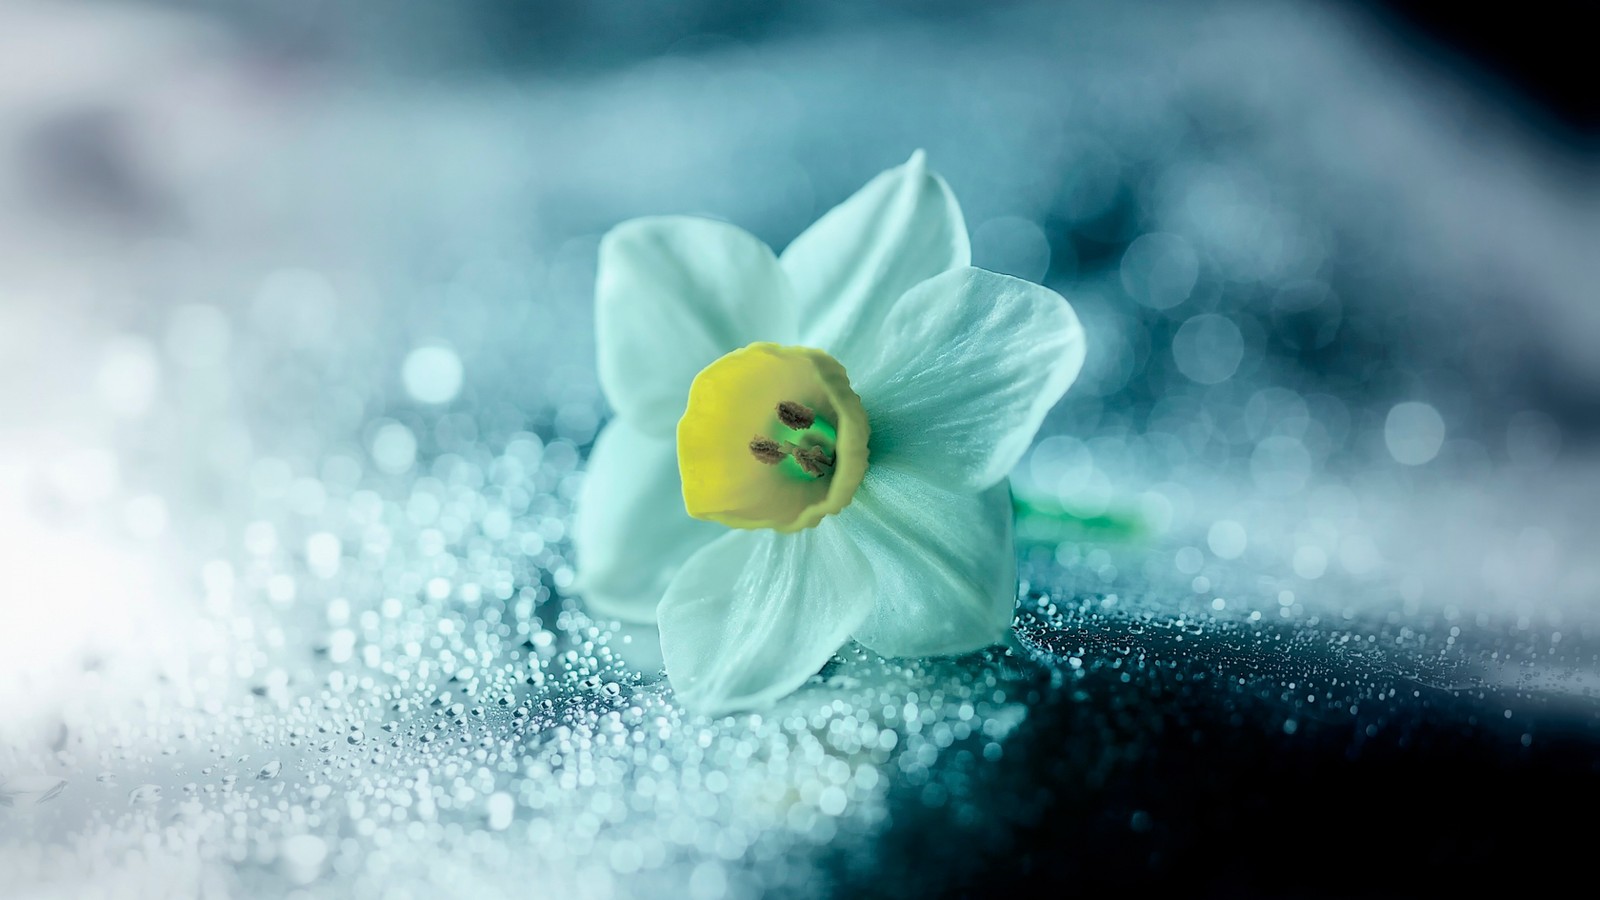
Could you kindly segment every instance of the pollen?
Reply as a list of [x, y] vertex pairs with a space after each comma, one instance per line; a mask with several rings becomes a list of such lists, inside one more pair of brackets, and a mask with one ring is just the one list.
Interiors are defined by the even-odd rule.
[[789, 454], [782, 449], [777, 441], [759, 435], [752, 438], [749, 444], [749, 448], [752, 455], [761, 462], [768, 465], [775, 465], [783, 461]]
[[797, 464], [808, 474], [815, 478], [821, 478], [832, 472], [833, 466], [833, 461], [826, 451], [819, 447], [797, 447], [792, 450], [791, 454]]
[[776, 405], [779, 421], [789, 428], [802, 431], [811, 428], [815, 422], [816, 416], [814, 410], [800, 403], [785, 399]]

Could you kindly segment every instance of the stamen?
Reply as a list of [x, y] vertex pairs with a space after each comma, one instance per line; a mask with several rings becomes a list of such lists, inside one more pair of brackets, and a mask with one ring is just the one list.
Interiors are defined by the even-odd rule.
[[807, 430], [815, 423], [815, 412], [810, 408], [797, 402], [787, 400], [780, 402], [777, 406], [778, 419], [787, 427], [797, 430]]
[[757, 435], [749, 442], [749, 448], [753, 456], [762, 463], [769, 465], [776, 465], [789, 455], [775, 440]]
[[814, 477], [820, 478], [830, 473], [833, 468], [833, 461], [821, 447], [797, 447], [792, 450], [793, 457], [803, 470]]
[[748, 444], [751, 454], [759, 461], [768, 465], [775, 465], [785, 459], [792, 457], [802, 470], [817, 479], [832, 473], [834, 461], [828, 452], [821, 447], [811, 446], [802, 447], [787, 441], [780, 442], [771, 438], [755, 435]]

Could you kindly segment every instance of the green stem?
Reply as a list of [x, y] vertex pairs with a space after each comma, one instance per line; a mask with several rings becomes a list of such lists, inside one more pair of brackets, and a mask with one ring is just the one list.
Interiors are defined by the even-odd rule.
[[1024, 496], [1013, 488], [1012, 499], [1018, 539], [1026, 543], [1053, 543], [1071, 539], [1106, 542], [1115, 541], [1133, 541], [1143, 538], [1148, 532], [1147, 524], [1137, 512], [1129, 509], [1112, 509], [1093, 513], [1079, 512], [1053, 499]]

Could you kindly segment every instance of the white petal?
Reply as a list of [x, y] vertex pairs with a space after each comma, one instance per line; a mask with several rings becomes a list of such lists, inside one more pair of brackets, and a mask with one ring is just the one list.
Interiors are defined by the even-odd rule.
[[799, 304], [802, 342], [827, 351], [853, 372], [856, 361], [869, 352], [884, 319], [899, 296], [926, 278], [970, 263], [970, 242], [959, 205], [943, 179], [927, 170], [920, 150], [906, 164], [882, 173], [807, 229], [783, 253], [780, 262], [792, 281]]
[[881, 464], [872, 466], [851, 505], [838, 516], [838, 523], [867, 559], [877, 578], [877, 601], [873, 611], [853, 635], [857, 641], [881, 655], [895, 657], [960, 654], [999, 642], [1012, 624], [1016, 595], [1016, 559], [1012, 537], [1012, 509], [1008, 482], [1002, 482], [979, 494], [952, 491]]
[[873, 604], [873, 576], [862, 555], [830, 521], [793, 535], [769, 531], [734, 530], [695, 554], [673, 580], [660, 607], [661, 642], [668, 676], [680, 701], [695, 711], [717, 714], [766, 705], [796, 689], [823, 666], [865, 618]]
[[690, 518], [684, 508], [673, 440], [646, 435], [619, 419], [607, 425], [594, 444], [578, 501], [574, 531], [578, 574], [575, 586], [595, 615], [633, 622], [655, 622], [656, 608], [673, 574], [691, 555], [726, 531], [719, 525]]
[[724, 354], [758, 340], [793, 343], [796, 310], [790, 286], [770, 248], [754, 237], [727, 223], [688, 217], [655, 217], [628, 221], [609, 231], [600, 244], [596, 293], [597, 362], [601, 387], [619, 416], [645, 432], [670, 437], [685, 407], [689, 384], [700, 370]]
[[1061, 296], [1039, 285], [971, 267], [942, 274], [907, 291], [888, 315], [874, 356], [850, 374], [870, 418], [872, 463], [888, 462], [944, 486], [975, 491], [988, 488], [1005, 477], [1027, 449], [1044, 418], [1077, 376], [1084, 360], [1085, 338], [1075, 313]]

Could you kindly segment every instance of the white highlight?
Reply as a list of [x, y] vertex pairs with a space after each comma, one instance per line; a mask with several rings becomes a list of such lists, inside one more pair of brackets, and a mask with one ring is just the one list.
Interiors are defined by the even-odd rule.
[[456, 352], [444, 346], [423, 346], [411, 351], [402, 364], [402, 380], [407, 393], [418, 402], [429, 404], [443, 404], [453, 400], [459, 394], [463, 381], [463, 364]]
[[1425, 464], [1434, 459], [1441, 449], [1446, 433], [1445, 423], [1435, 408], [1423, 402], [1402, 402], [1391, 409], [1385, 421], [1384, 440], [1391, 455], [1397, 462], [1413, 466]]

